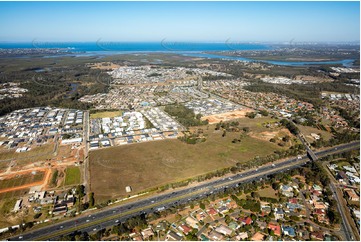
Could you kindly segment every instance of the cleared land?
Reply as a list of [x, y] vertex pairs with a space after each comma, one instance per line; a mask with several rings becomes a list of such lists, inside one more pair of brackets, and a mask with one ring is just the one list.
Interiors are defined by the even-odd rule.
[[271, 187], [269, 186], [263, 189], [261, 189], [257, 191], [260, 196], [261, 197], [265, 197], [276, 198], [276, 199], [278, 198], [276, 194], [276, 191]]
[[14, 150], [8, 151], [3, 149], [0, 153], [0, 161], [5, 160], [15, 159], [19, 161], [18, 163], [22, 163], [22, 164], [39, 161], [40, 160], [44, 160], [52, 158], [52, 153], [54, 149], [54, 143], [50, 144], [45, 144], [41, 146], [33, 148], [29, 151], [20, 153], [16, 153]]
[[[254, 138], [248, 136], [244, 137], [240, 143], [232, 144], [232, 140], [240, 136], [240, 132], [227, 132], [226, 136], [222, 137], [222, 131], [215, 131], [215, 124], [206, 126], [198, 127], [203, 129], [204, 134], [207, 138], [206, 142], [193, 145], [185, 143], [179, 140], [166, 140], [149, 142], [122, 146], [93, 151], [90, 154], [91, 189], [99, 201], [100, 200], [127, 195], [124, 188], [129, 185], [134, 190], [129, 194], [134, 194], [153, 187], [182, 180], [212, 171], [234, 165], [238, 162], [245, 162], [257, 156], [264, 156], [272, 153], [276, 150], [280, 150], [280, 147], [270, 142]], [[246, 119], [239, 120], [241, 124], [248, 127], [254, 132], [263, 132], [269, 129], [262, 126], [263, 122], [275, 121], [268, 118], [263, 118], [254, 120]]]
[[202, 117], [201, 120], [208, 120], [210, 125], [211, 124], [218, 123], [222, 121], [223, 122], [235, 119], [244, 118], [247, 112], [252, 112], [255, 110], [246, 108], [247, 109], [238, 110], [230, 112], [220, 114], [205, 116]]
[[[8, 179], [0, 180], [0, 193], [5, 192], [9, 190], [19, 190], [25, 186], [29, 186], [32, 184], [40, 182], [44, 180], [45, 171], [37, 171], [33, 173], [31, 172], [26, 173], [13, 176], [13, 177]], [[18, 188], [20, 189], [15, 189]]]
[[104, 118], [106, 117], [110, 118], [114, 117], [123, 115], [122, 114], [122, 111], [105, 111], [103, 112], [98, 112], [90, 114], [90, 118], [93, 119], [100, 118]]
[[308, 127], [310, 126], [297, 125], [297, 126], [304, 135], [307, 141], [312, 143], [313, 142], [316, 140], [311, 136], [311, 133], [320, 134], [323, 139], [327, 141], [328, 140], [332, 137], [332, 134], [326, 131], [317, 129], [318, 128]]
[[77, 167], [69, 167], [67, 168], [66, 169], [65, 181], [64, 186], [71, 185], [79, 184], [81, 179], [80, 169]]
[[0, 193], [0, 201], [3, 201], [5, 199], [18, 198], [22, 196], [23, 196], [28, 193], [29, 189], [30, 188], [28, 188], [24, 189], [16, 190], [8, 192]]

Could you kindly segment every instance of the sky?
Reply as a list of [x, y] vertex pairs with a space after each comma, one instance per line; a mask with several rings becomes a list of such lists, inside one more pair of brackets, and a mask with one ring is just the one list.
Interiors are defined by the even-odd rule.
[[137, 41], [141, 42], [166, 40], [171, 41], [220, 42], [226, 41], [285, 42], [293, 41], [298, 42], [338, 42], [359, 41], [360, 33], [360, 2], [354, 2], [0, 2], [0, 41], [18, 42], [45, 41], [96, 41], [100, 39], [104, 41]]

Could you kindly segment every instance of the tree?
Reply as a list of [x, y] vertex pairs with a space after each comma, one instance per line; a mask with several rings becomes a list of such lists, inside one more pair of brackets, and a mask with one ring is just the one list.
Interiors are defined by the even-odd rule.
[[251, 196], [254, 198], [259, 198], [260, 197], [258, 193], [256, 192], [251, 192]]
[[205, 204], [204, 203], [200, 203], [200, 208], [204, 210], [205, 208]]
[[257, 114], [254, 112], [247, 112], [245, 116], [251, 119], [254, 119], [255, 118]]
[[250, 128], [248, 127], [244, 127], [242, 130], [245, 132], [249, 132], [250, 130]]
[[89, 207], [93, 207], [95, 202], [94, 196], [94, 192], [91, 192], [89, 196]]
[[34, 219], [38, 219], [42, 214], [43, 213], [37, 213], [34, 215]]
[[260, 113], [262, 116], [268, 116], [269, 114], [267, 110], [261, 110]]

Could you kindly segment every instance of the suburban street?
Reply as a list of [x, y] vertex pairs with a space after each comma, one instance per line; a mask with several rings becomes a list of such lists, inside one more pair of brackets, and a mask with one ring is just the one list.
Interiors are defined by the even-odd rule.
[[347, 205], [344, 200], [342, 191], [340, 191], [335, 183], [336, 183], [336, 179], [334, 177], [330, 172], [326, 166], [329, 162], [323, 164], [325, 169], [327, 173], [330, 178], [330, 188], [333, 194], [333, 197], [336, 199], [338, 212], [340, 213], [342, 220], [341, 225], [347, 240], [360, 240], [359, 236], [358, 231], [350, 215], [350, 211], [346, 209]]
[[[221, 190], [230, 187], [236, 187], [240, 183], [250, 182], [254, 180], [265, 178], [269, 175], [282, 172], [299, 167], [309, 162], [309, 156], [305, 155], [300, 159], [295, 157], [287, 160], [265, 165], [229, 176], [220, 178], [215, 180], [207, 181], [203, 182], [191, 187], [180, 188], [125, 204], [105, 208], [101, 210], [94, 210], [91, 215], [84, 215], [68, 220], [54, 224], [49, 224], [49, 226], [45, 227], [25, 233], [21, 236], [11, 238], [11, 240], [54, 240], [64, 235], [77, 231], [93, 232], [103, 228], [117, 224], [133, 216], [167, 208], [174, 205], [187, 203], [212, 193], [216, 193]], [[351, 150], [359, 149], [360, 143], [357, 141], [351, 143], [339, 145], [334, 147], [315, 152], [315, 155], [320, 158], [333, 154], [340, 153]]]

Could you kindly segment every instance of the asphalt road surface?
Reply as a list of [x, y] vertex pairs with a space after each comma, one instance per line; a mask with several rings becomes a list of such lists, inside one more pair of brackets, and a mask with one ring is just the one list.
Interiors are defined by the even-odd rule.
[[[66, 235], [76, 231], [81, 231], [92, 232], [117, 224], [126, 220], [131, 217], [138, 215], [168, 208], [174, 205], [186, 203], [208, 195], [209, 194], [216, 193], [229, 187], [237, 187], [239, 183], [250, 182], [254, 180], [259, 180], [265, 178], [269, 175], [282, 172], [299, 167], [309, 162], [309, 158], [305, 154], [301, 159], [295, 158], [280, 162], [259, 167], [224, 178], [204, 182], [196, 186], [183, 188], [173, 192], [169, 192], [145, 198], [140, 200], [117, 206], [110, 207], [100, 210], [94, 210], [91, 215], [82, 215], [73, 219], [68, 220], [37, 229], [12, 238], [9, 240], [56, 240], [62, 235]], [[323, 157], [335, 153], [340, 153], [359, 148], [360, 144], [358, 141], [326, 149], [322, 151], [315, 152], [317, 157]]]

